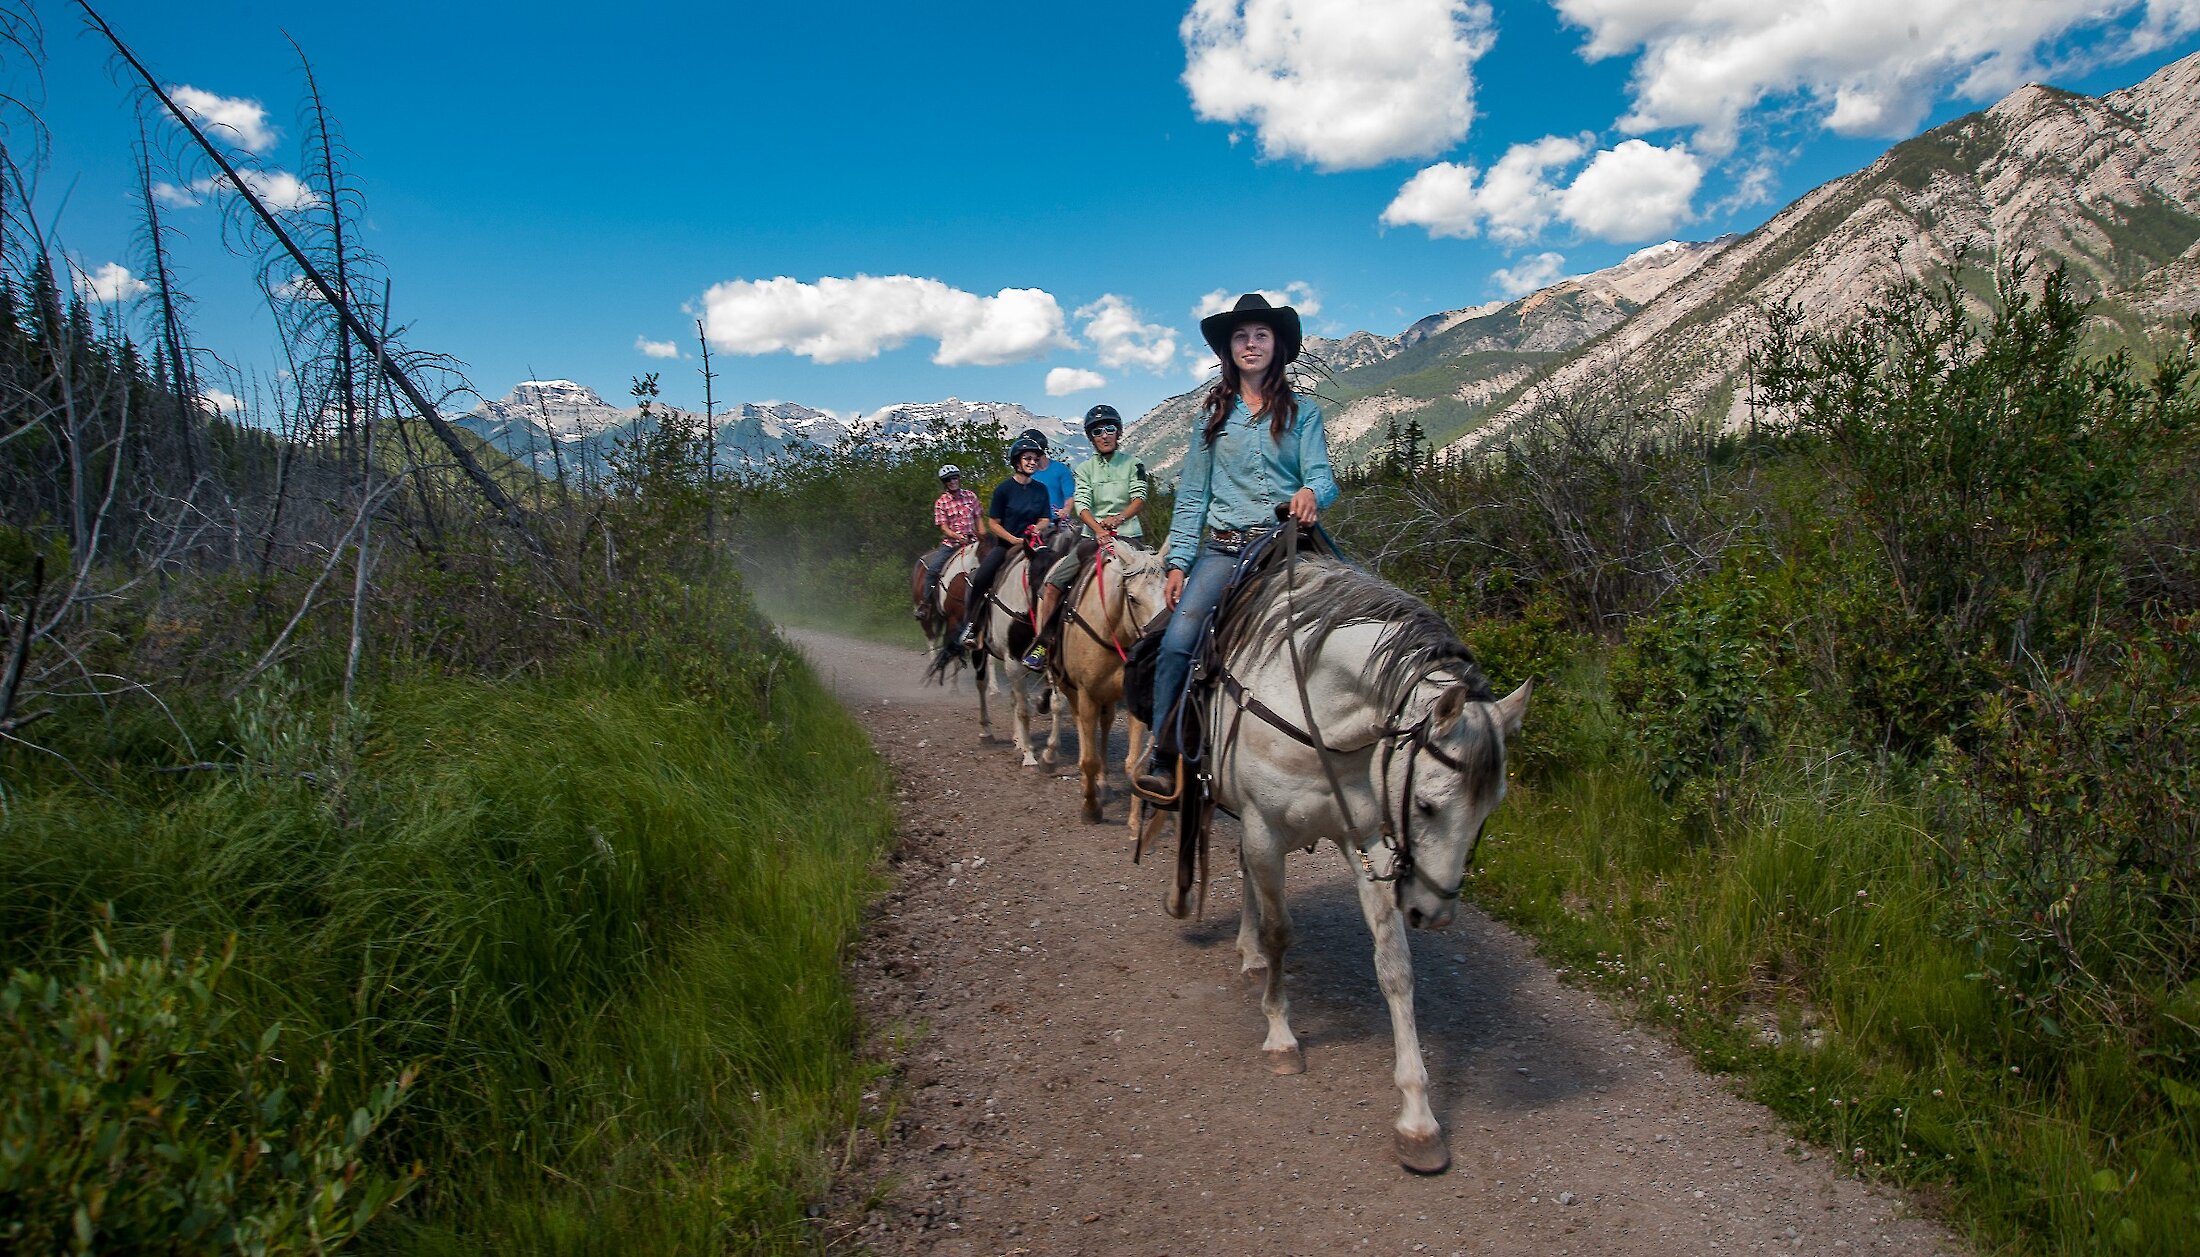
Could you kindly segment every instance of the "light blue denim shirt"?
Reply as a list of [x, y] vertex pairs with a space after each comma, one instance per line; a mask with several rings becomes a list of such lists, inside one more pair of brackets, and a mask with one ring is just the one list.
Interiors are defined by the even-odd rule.
[[1285, 503], [1302, 487], [1313, 489], [1318, 509], [1328, 509], [1341, 493], [1332, 472], [1321, 408], [1302, 399], [1294, 426], [1286, 431], [1280, 444], [1270, 434], [1270, 419], [1251, 415], [1241, 398], [1211, 448], [1202, 440], [1203, 425], [1195, 419], [1175, 499], [1166, 565], [1188, 570], [1198, 555], [1206, 529], [1241, 530], [1276, 525], [1275, 507]]

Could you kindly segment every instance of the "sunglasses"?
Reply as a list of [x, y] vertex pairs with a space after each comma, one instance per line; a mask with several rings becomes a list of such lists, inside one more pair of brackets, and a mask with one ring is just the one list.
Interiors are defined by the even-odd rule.
[[1121, 429], [1115, 425], [1103, 425], [1093, 428], [1091, 435], [1095, 438], [1102, 436], [1119, 436]]

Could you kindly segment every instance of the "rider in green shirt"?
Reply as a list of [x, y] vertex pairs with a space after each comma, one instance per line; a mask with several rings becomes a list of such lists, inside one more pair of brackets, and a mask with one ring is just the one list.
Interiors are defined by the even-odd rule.
[[[1065, 595], [1083, 569], [1083, 561], [1107, 538], [1143, 547], [1143, 527], [1137, 517], [1145, 504], [1147, 485], [1143, 464], [1119, 447], [1123, 420], [1114, 407], [1102, 404], [1088, 410], [1083, 426], [1097, 453], [1075, 466], [1074, 511], [1092, 538], [1079, 544], [1076, 562], [1057, 562], [1046, 576], [1036, 623], [1042, 626], [1050, 624]], [[1025, 666], [1036, 671], [1045, 669], [1049, 649], [1043, 635], [1023, 658]]]

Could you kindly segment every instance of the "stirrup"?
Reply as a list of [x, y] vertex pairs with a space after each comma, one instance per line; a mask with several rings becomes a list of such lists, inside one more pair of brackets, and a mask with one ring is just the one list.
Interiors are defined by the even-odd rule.
[[1146, 773], [1132, 775], [1129, 786], [1135, 795], [1157, 808], [1175, 809], [1181, 801], [1184, 790], [1184, 760], [1178, 755], [1173, 766], [1170, 788], [1165, 792], [1155, 789], [1152, 782], [1161, 780], [1159, 770], [1151, 766], [1151, 759]]

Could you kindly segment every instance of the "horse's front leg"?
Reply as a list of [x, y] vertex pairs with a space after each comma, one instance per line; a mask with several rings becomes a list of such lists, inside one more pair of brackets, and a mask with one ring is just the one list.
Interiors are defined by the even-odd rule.
[[1394, 1079], [1403, 1099], [1394, 1127], [1395, 1150], [1403, 1167], [1416, 1173], [1437, 1174], [1449, 1168], [1450, 1156], [1444, 1135], [1427, 1098], [1428, 1077], [1418, 1040], [1414, 1003], [1414, 978], [1405, 924], [1394, 903], [1393, 883], [1377, 883], [1364, 876], [1352, 851], [1343, 852], [1348, 870], [1358, 889], [1361, 907], [1372, 935], [1377, 978], [1390, 1012], [1394, 1036]]
[[1051, 692], [1051, 700], [1046, 707], [1050, 725], [1042, 762], [1051, 773], [1060, 763], [1059, 742], [1061, 727], [1061, 713], [1066, 697], [1050, 678], [1042, 676], [1039, 687], [1042, 693]]
[[1253, 888], [1254, 878], [1248, 863], [1246, 843], [1241, 842], [1239, 852], [1241, 887], [1241, 913], [1236, 945], [1241, 961], [1240, 973], [1244, 976], [1259, 975], [1264, 977], [1269, 965], [1260, 945], [1259, 934], [1262, 919], [1259, 908], [1259, 899]]
[[985, 743], [994, 740], [990, 718], [988, 698], [988, 656], [981, 651], [977, 653], [973, 666], [974, 682], [978, 703], [980, 740]]
[[[1282, 1074], [1304, 1073], [1304, 1055], [1288, 1021], [1289, 1004], [1284, 988], [1284, 955], [1292, 940], [1292, 925], [1284, 899], [1284, 867], [1282, 855], [1259, 812], [1248, 808], [1243, 819], [1240, 856], [1247, 913], [1256, 912], [1259, 949], [1266, 968], [1261, 1007], [1269, 1028], [1261, 1049], [1272, 1073]], [[1241, 951], [1246, 917], [1241, 914]]]
[[[1149, 733], [1147, 726], [1130, 713], [1127, 699], [1125, 705], [1128, 753], [1124, 762], [1125, 777], [1135, 777], [1143, 755], [1145, 741]], [[1144, 800], [1133, 790], [1129, 795], [1128, 812], [1128, 827], [1135, 843], [1140, 833], [1145, 812]]]
[[1103, 748], [1108, 726], [1112, 723], [1112, 705], [1093, 702], [1083, 690], [1076, 697], [1076, 719], [1079, 748], [1078, 764], [1083, 798], [1082, 817], [1087, 823], [1098, 823], [1103, 819], [1099, 796], [1105, 768]]
[[1012, 730], [1016, 749], [1022, 757], [1022, 767], [1037, 767], [1038, 761], [1031, 751], [1031, 703], [1026, 673], [1017, 663], [1005, 660], [1001, 662], [1002, 671], [1011, 677], [1008, 684], [1012, 702]]

